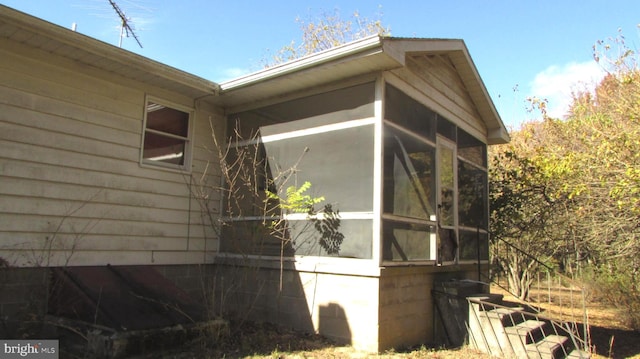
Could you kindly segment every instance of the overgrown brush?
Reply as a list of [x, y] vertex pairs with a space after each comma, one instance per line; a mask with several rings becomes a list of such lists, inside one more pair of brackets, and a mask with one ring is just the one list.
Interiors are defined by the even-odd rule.
[[612, 267], [605, 271], [592, 271], [586, 274], [584, 282], [593, 298], [618, 309], [622, 315], [620, 316], [623, 324], [634, 330], [640, 330], [640, 286], [633, 272], [623, 269]]

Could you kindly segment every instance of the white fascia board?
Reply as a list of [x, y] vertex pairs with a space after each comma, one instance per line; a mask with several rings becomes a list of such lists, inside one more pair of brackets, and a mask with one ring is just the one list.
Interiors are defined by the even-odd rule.
[[397, 52], [403, 56], [406, 54], [417, 53], [433, 53], [459, 51], [462, 50], [468, 52], [463, 40], [459, 39], [448, 39], [426, 38], [413, 38], [391, 37], [386, 39], [385, 44], [385, 49], [388, 42], [389, 46], [397, 47]]

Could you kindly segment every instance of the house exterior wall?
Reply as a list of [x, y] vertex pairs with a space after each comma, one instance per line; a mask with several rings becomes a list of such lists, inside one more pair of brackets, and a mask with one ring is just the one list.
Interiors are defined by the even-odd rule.
[[[432, 294], [435, 283], [466, 279], [478, 280], [478, 269], [477, 265], [392, 267], [384, 267], [377, 270], [365, 270], [363, 265], [343, 265], [341, 270], [335, 270], [340, 265], [326, 266], [293, 266], [291, 262], [285, 262], [281, 280], [278, 260], [256, 262], [237, 259], [216, 265], [214, 285], [217, 309], [223, 312], [240, 314], [243, 318], [263, 322], [277, 323], [294, 329], [323, 335], [338, 343], [350, 345], [359, 350], [370, 352], [381, 352], [395, 348], [404, 348], [421, 344], [439, 345], [438, 325]], [[481, 270], [485, 276], [488, 268], [483, 266]], [[348, 267], [353, 267], [353, 272], [349, 273]]]
[[[0, 235], [0, 268], [1, 279], [0, 314], [3, 324], [46, 313], [46, 294], [50, 286], [46, 266], [152, 265], [192, 295], [205, 302], [213, 315], [234, 313], [256, 320], [273, 322], [320, 334], [371, 352], [428, 342], [434, 338], [432, 290], [435, 281], [476, 276], [472, 266], [412, 266], [380, 267], [377, 243], [361, 257], [335, 258], [333, 271], [321, 269], [324, 258], [311, 258], [304, 267], [297, 267], [299, 257], [287, 258], [285, 263], [270, 258], [241, 264], [220, 258], [212, 265], [219, 244], [213, 222], [222, 213], [217, 188], [221, 182], [211, 128], [221, 136], [226, 133], [223, 109], [174, 91], [153, 87], [7, 40], [0, 40]], [[360, 126], [372, 126], [382, 121], [378, 96], [382, 78], [442, 114], [478, 138], [486, 140], [487, 131], [452, 63], [442, 56], [416, 56], [408, 59], [406, 67], [377, 76], [371, 100], [364, 101], [367, 115], [352, 118]], [[140, 153], [147, 95], [193, 110], [193, 157], [188, 171], [169, 170], [140, 164]], [[377, 219], [377, 204], [351, 212], [351, 220]], [[361, 237], [379, 238], [380, 227], [370, 231], [351, 231]], [[340, 113], [328, 125], [333, 125], [346, 113]], [[366, 264], [367, 270], [349, 264]]]
[[409, 95], [415, 97], [433, 110], [446, 117], [471, 134], [486, 141], [487, 133], [486, 127], [483, 123], [475, 105], [464, 84], [451, 61], [448, 57], [435, 55], [429, 56], [408, 56], [405, 67], [386, 72], [386, 80]]
[[[308, 332], [317, 332], [339, 342], [349, 344], [361, 350], [375, 352], [427, 343], [436, 344], [436, 316], [432, 294], [435, 283], [452, 279], [478, 279], [477, 264], [470, 261], [459, 264], [454, 260], [445, 265], [436, 266], [436, 260], [423, 260], [419, 263], [401, 259], [394, 263], [363, 259], [360, 267], [352, 265], [354, 258], [334, 258], [332, 270], [321, 269], [328, 258], [296, 256], [285, 259], [287, 264], [281, 278], [277, 260], [250, 264], [237, 261], [218, 274], [225, 278], [216, 277], [217, 287], [223, 282], [237, 284], [239, 288], [230, 288], [228, 283], [220, 293], [227, 310], [250, 314], [251, 319], [275, 322]], [[408, 59], [407, 68], [382, 73], [385, 81], [440, 115], [446, 116], [447, 120], [472, 135], [481, 143], [486, 143], [487, 132], [462, 81], [446, 57]], [[417, 124], [423, 118], [399, 119], [385, 117], [385, 121], [397, 121], [400, 127], [411, 120]], [[310, 164], [331, 174], [332, 163], [311, 162]], [[316, 186], [331, 186], [337, 183], [313, 181]], [[376, 267], [373, 271], [362, 273], [362, 267]], [[296, 122], [292, 121], [284, 125], [295, 127]], [[434, 131], [432, 142], [436, 143]], [[437, 121], [435, 116], [428, 120]], [[412, 224], [417, 220], [411, 217]]]
[[[0, 268], [0, 338], [6, 339], [32, 337], [41, 338], [52, 335], [52, 328], [47, 326], [44, 320], [37, 320], [47, 314], [49, 294], [58, 285], [52, 278], [49, 267], [14, 267], [12, 268]], [[215, 303], [215, 299], [211, 295], [211, 289], [215, 284], [215, 267], [211, 264], [179, 264], [177, 265], [154, 265], [153, 268], [166, 278], [170, 280], [196, 300], [203, 304], [205, 311], [204, 315], [208, 318], [215, 318], [220, 314]]]
[[[399, 348], [413, 346], [419, 344], [441, 345], [444, 343], [438, 343], [435, 330], [439, 319], [435, 312], [432, 292], [435, 283], [465, 279], [478, 280], [478, 266], [470, 265], [458, 265], [454, 266], [388, 267], [382, 269], [380, 278], [379, 329], [379, 352], [392, 348]], [[486, 271], [486, 266], [482, 270]]]
[[207, 318], [214, 318], [219, 317], [221, 313], [216, 307], [216, 299], [212, 295], [215, 284], [215, 278], [216, 268], [214, 264], [173, 264], [169, 265], [155, 265], [152, 267], [163, 276], [171, 281], [178, 287], [187, 293], [190, 297], [199, 302], [204, 306], [205, 313]]
[[378, 351], [378, 278], [374, 271], [369, 272], [360, 270], [357, 275], [343, 271], [320, 269], [313, 265], [303, 269], [287, 260], [283, 264], [283, 269], [281, 273], [279, 260], [252, 260], [235, 258], [217, 264], [215, 284], [217, 303], [224, 313], [237, 313], [242, 318], [263, 322], [277, 323], [284, 326], [309, 333], [318, 333], [338, 343], [351, 345], [361, 350], [373, 352]]
[[41, 335], [42, 325], [35, 318], [40, 318], [46, 314], [50, 277], [47, 268], [0, 268], [0, 338], [17, 338]]
[[299, 272], [300, 280], [302, 284], [315, 331], [340, 343], [344, 343], [365, 351], [378, 352], [378, 293], [379, 283], [378, 278], [373, 276], [312, 272]]
[[[4, 266], [33, 266], [204, 263], [211, 260], [217, 246], [217, 240], [200, 205], [200, 199], [207, 195], [207, 209], [218, 212], [219, 202], [211, 187], [218, 184], [209, 119], [224, 132], [221, 110], [170, 91], [151, 87], [5, 40], [0, 48], [0, 204], [0, 257]], [[139, 165], [146, 94], [194, 109], [193, 153], [192, 172], [180, 172]]]

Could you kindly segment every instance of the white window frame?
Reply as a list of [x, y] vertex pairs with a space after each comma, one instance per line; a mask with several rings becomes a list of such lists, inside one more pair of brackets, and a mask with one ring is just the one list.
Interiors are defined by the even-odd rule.
[[[145, 98], [141, 141], [140, 150], [140, 165], [144, 167], [148, 167], [185, 172], [190, 172], [192, 160], [193, 134], [193, 124], [195, 116], [194, 109], [174, 103], [169, 101], [148, 95]], [[147, 117], [148, 113], [147, 109], [150, 102], [176, 110], [183, 112], [188, 114], [188, 128], [186, 137], [163, 132], [147, 128]], [[144, 151], [145, 137], [148, 132], [182, 140], [184, 143], [183, 164], [173, 164], [165, 162], [149, 160], [144, 158]]]

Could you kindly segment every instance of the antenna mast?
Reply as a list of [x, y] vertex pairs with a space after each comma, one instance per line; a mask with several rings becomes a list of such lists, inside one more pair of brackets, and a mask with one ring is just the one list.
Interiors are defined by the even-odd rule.
[[112, 0], [108, 0], [110, 4], [116, 12], [119, 17], [120, 17], [121, 21], [121, 27], [119, 43], [119, 47], [122, 47], [122, 39], [126, 33], [126, 37], [133, 36], [136, 41], [141, 48], [143, 47], [133, 29], [129, 24], [129, 20], [124, 13], [116, 3]]

